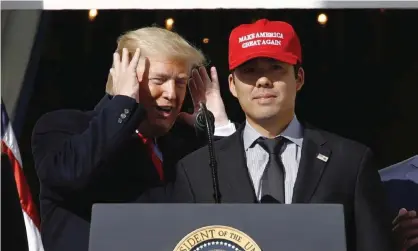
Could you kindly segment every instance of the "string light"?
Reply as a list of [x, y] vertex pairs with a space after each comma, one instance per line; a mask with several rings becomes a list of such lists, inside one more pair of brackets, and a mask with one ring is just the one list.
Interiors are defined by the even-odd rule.
[[165, 20], [165, 26], [167, 30], [172, 30], [174, 24], [174, 20], [173, 18], [169, 18]]
[[98, 14], [98, 13], [97, 9], [92, 9], [90, 11], [89, 9], [89, 14], [88, 14], [90, 22], [91, 21], [93, 21], [95, 19]]
[[203, 42], [204, 44], [208, 44], [209, 42], [209, 38], [203, 38]]
[[318, 15], [317, 20], [319, 24], [324, 25], [327, 23], [328, 19], [327, 15], [323, 13], [322, 13]]

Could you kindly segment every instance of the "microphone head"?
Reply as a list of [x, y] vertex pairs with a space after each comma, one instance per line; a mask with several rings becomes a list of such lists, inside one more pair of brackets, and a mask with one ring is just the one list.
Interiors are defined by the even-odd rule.
[[205, 130], [206, 126], [205, 117], [202, 110], [200, 109], [196, 115], [195, 122], [195, 124], [194, 125], [197, 130]]
[[268, 194], [265, 195], [264, 194], [260, 200], [260, 203], [275, 204], [275, 203], [279, 204], [283, 204], [281, 202], [276, 199], [272, 196]]
[[202, 131], [206, 130], [206, 124], [205, 111], [208, 117], [209, 123], [212, 127], [212, 130], [214, 130], [214, 125], [215, 119], [213, 113], [208, 110], [201, 107], [196, 115], [194, 126], [198, 131]]

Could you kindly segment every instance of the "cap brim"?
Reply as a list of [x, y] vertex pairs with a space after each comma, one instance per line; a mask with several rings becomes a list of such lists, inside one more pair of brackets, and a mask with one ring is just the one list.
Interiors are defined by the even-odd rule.
[[273, 53], [270, 51], [258, 51], [253, 53], [247, 54], [245, 56], [241, 57], [233, 62], [230, 66], [230, 70], [232, 70], [238, 67], [248, 61], [253, 59], [262, 57], [263, 58], [270, 58], [286, 63], [293, 65], [297, 64], [298, 63], [298, 59], [295, 55], [288, 53]]

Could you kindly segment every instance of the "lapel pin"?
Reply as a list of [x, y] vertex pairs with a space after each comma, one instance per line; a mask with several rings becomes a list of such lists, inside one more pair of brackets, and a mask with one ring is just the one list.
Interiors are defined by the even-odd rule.
[[326, 162], [328, 161], [328, 157], [321, 154], [318, 154], [317, 157], [319, 160]]

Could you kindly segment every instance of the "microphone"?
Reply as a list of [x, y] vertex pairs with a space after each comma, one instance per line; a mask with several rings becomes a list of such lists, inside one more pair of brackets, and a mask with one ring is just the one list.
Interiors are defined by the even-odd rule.
[[268, 194], [266, 194], [262, 196], [259, 202], [260, 203], [273, 204], [277, 203], [278, 204], [282, 204], [281, 202], [276, 199], [272, 196]]
[[215, 128], [214, 123], [214, 115], [208, 110], [203, 102], [199, 102], [200, 108], [196, 116], [195, 125], [196, 130], [198, 135], [204, 132], [206, 136], [208, 142], [209, 160], [210, 169], [211, 168], [214, 197], [215, 203], [221, 203], [221, 194], [219, 188], [219, 182], [218, 178], [217, 165], [213, 144], [213, 136]]
[[[213, 136], [215, 127], [214, 124], [215, 121], [213, 113], [208, 110], [207, 109], [203, 103], [201, 101], [200, 106], [200, 107], [196, 115], [194, 126], [199, 137], [199, 134], [204, 134], [205, 138], [207, 138], [207, 129], [208, 127], [206, 123], [206, 116], [208, 117], [208, 121], [210, 126], [211, 124], [210, 132]], [[206, 111], [206, 115], [205, 114]]]

